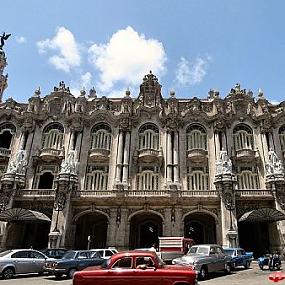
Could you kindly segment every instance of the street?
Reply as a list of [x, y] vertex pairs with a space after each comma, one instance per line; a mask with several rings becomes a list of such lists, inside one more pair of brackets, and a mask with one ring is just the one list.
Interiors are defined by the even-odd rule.
[[[239, 285], [243, 284], [248, 285], [262, 285], [273, 284], [273, 282], [269, 281], [268, 277], [271, 272], [268, 270], [261, 271], [258, 267], [256, 263], [253, 263], [250, 269], [246, 270], [242, 268], [232, 272], [230, 275], [218, 274], [209, 277], [209, 279], [205, 281], [199, 281], [199, 285]], [[1, 284], [6, 285], [37, 285], [67, 285], [71, 285], [72, 281], [68, 279], [57, 280], [52, 276], [46, 276], [31, 275], [27, 276], [18, 276], [11, 280], [1, 280]], [[284, 281], [279, 281], [280, 284], [284, 283]]]

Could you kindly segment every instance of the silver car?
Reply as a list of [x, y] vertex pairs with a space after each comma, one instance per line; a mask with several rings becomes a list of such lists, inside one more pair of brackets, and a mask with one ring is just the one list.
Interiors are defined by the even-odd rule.
[[172, 260], [172, 264], [177, 264], [190, 265], [199, 273], [199, 277], [203, 280], [207, 278], [208, 274], [212, 272], [223, 271], [227, 273], [231, 273], [231, 258], [224, 253], [223, 249], [220, 245], [212, 244], [204, 244], [200, 245], [196, 245], [191, 247], [186, 255]]
[[38, 251], [30, 249], [17, 249], [13, 250], [8, 250], [0, 253], [0, 273], [4, 279], [10, 279], [16, 274], [37, 273], [42, 274], [44, 271], [43, 267], [45, 262], [50, 259], [42, 253]]

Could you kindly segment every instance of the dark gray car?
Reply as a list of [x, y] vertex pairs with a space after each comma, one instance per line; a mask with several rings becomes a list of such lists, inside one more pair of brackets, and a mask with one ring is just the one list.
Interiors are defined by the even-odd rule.
[[15, 274], [38, 273], [40, 274], [44, 272], [44, 265], [47, 260], [51, 261], [54, 259], [50, 259], [45, 255], [38, 251], [30, 249], [16, 249], [14, 250], [8, 250], [0, 253], [0, 273], [4, 279], [8, 279], [12, 278]]
[[220, 245], [212, 244], [204, 244], [192, 246], [189, 250], [187, 254], [179, 258], [173, 259], [172, 263], [175, 264], [191, 265], [194, 269], [198, 271], [200, 279], [206, 279], [208, 274], [212, 272], [223, 271], [227, 273], [231, 273], [231, 258], [224, 253], [223, 249]]

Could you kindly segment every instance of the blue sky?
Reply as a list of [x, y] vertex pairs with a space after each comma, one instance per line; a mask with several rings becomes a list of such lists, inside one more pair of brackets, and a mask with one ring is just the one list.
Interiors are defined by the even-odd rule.
[[249, 0], [222, 0], [194, 1], [146, 0], [142, 1], [126, 0], [82, 1], [52, 0], [46, 1], [32, 0], [13, 0], [1, 2], [0, 32], [12, 33], [4, 48], [8, 61], [8, 65], [5, 71], [9, 74], [9, 85], [4, 94], [4, 98], [13, 97], [16, 101], [23, 102], [33, 95], [35, 89], [40, 85], [42, 92], [42, 96], [47, 95], [63, 79], [76, 96], [83, 87], [88, 91], [94, 85], [98, 96], [123, 97], [125, 88], [130, 88], [133, 97], [137, 96], [142, 78], [150, 69], [157, 75], [162, 86], [163, 97], [168, 97], [170, 90], [175, 90], [177, 98], [186, 98], [193, 97], [206, 98], [210, 89], [218, 89], [223, 98], [236, 83], [240, 83], [242, 88], [251, 89], [256, 95], [260, 87], [269, 101], [283, 101], [285, 81], [285, 1]]

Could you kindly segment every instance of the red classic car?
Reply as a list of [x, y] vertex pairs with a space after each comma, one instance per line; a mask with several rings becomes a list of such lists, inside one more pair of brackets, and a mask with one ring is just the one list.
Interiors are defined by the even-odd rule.
[[114, 255], [100, 266], [89, 267], [80, 272], [76, 272], [73, 278], [73, 285], [115, 285], [155, 285], [193, 285], [197, 284], [197, 273], [189, 266], [165, 265], [161, 259], [157, 256], [155, 252], [148, 251], [134, 250], [135, 251], [121, 252]]

